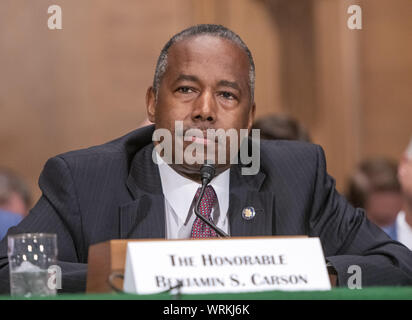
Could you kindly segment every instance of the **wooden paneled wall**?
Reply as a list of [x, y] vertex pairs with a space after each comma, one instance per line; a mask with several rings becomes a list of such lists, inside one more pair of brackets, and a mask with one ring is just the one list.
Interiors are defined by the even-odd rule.
[[[410, 16], [412, 9], [412, 1], [406, 0], [387, 1], [383, 0], [261, 0], [266, 4], [278, 26], [281, 51], [280, 60], [281, 68], [281, 100], [285, 110], [298, 119], [309, 129], [315, 143], [322, 145], [326, 153], [328, 164], [328, 171], [337, 179], [337, 188], [343, 192], [346, 179], [358, 162], [368, 157], [385, 156], [398, 161], [412, 135], [412, 20]], [[354, 4], [360, 5], [362, 12], [362, 30], [351, 30], [347, 27], [348, 7]]]
[[[257, 117], [276, 112], [286, 112], [299, 119], [310, 131], [314, 141], [322, 145], [326, 152], [329, 171], [337, 179], [338, 187], [342, 189], [345, 178], [359, 160], [366, 156], [380, 154], [398, 158], [412, 133], [410, 122], [412, 115], [411, 98], [412, 76], [412, 21], [408, 14], [412, 8], [412, 2], [408, 0], [366, 0], [360, 1], [338, 0], [169, 0], [140, 1], [128, 0], [117, 1], [106, 0], [2, 0], [0, 6], [0, 165], [10, 167], [27, 179], [36, 198], [40, 195], [37, 180], [45, 161], [50, 157], [62, 152], [105, 142], [132, 130], [146, 118], [144, 100], [146, 88], [151, 84], [156, 60], [162, 46], [175, 33], [195, 23], [221, 23], [236, 31], [250, 47], [255, 59], [257, 75], [256, 88]], [[356, 2], [363, 8], [363, 30], [353, 31], [346, 28], [347, 6]], [[47, 30], [47, 6], [57, 4], [63, 8], [63, 30]]]

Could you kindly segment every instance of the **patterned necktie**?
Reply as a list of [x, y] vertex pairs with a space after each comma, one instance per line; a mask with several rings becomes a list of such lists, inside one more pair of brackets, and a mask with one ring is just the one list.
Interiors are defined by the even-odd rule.
[[[206, 218], [212, 222], [211, 215], [212, 208], [216, 201], [217, 197], [213, 187], [209, 185], [206, 188], [202, 199], [199, 206], [199, 211], [202, 216]], [[197, 216], [193, 224], [191, 234], [191, 238], [207, 238], [216, 237], [216, 232], [198, 217]], [[201, 188], [199, 188], [195, 196], [195, 200], [196, 202], [200, 194]]]

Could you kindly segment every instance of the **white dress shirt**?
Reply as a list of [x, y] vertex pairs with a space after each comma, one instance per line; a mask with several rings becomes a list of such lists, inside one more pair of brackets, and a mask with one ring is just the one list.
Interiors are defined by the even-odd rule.
[[403, 244], [411, 250], [412, 250], [412, 228], [406, 221], [405, 216], [405, 212], [401, 211], [398, 215], [396, 220], [397, 234], [397, 240]]
[[[163, 160], [158, 153], [156, 153], [158, 165], [165, 202], [165, 211], [166, 233], [167, 239], [187, 239], [191, 237], [191, 232], [192, 226], [196, 218], [194, 211], [194, 198], [197, 191], [201, 184], [180, 175], [166, 163]], [[230, 170], [229, 168], [217, 176], [213, 178], [210, 184], [214, 189], [218, 200], [213, 207], [211, 215], [212, 219], [216, 226], [229, 234], [228, 210], [229, 204], [229, 192]]]

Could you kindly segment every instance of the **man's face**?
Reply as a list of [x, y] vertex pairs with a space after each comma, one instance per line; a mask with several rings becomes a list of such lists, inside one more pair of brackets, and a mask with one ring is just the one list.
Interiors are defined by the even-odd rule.
[[13, 191], [10, 194], [7, 198], [6, 201], [0, 203], [0, 209], [10, 212], [22, 215], [22, 216], [26, 216], [28, 213], [28, 209], [22, 197], [18, 193]]
[[394, 223], [398, 214], [402, 207], [402, 197], [400, 193], [395, 191], [373, 191], [367, 198], [365, 207], [367, 215], [370, 220], [376, 224], [381, 227], [386, 227]]
[[399, 165], [398, 172], [398, 178], [401, 185], [402, 191], [404, 195], [407, 199], [412, 199], [412, 159], [408, 158], [409, 157], [404, 156], [401, 161]]
[[[203, 131], [206, 139], [206, 129], [234, 129], [239, 133], [239, 129], [250, 129], [253, 121], [255, 105], [251, 103], [251, 95], [249, 85], [249, 61], [245, 52], [238, 46], [228, 40], [212, 36], [202, 35], [183, 40], [173, 45], [168, 51], [168, 65], [160, 84], [157, 98], [150, 87], [147, 96], [147, 107], [149, 120], [155, 123], [156, 129], [162, 128], [170, 130], [174, 138], [175, 126], [175, 121], [182, 121], [184, 133], [189, 129], [197, 128]], [[190, 165], [184, 161], [183, 165], [172, 165], [178, 172], [192, 178], [198, 175], [200, 164]], [[202, 144], [205, 149], [208, 144], [216, 142], [205, 139], [197, 139], [193, 138], [192, 141], [184, 141], [183, 149], [194, 142]], [[217, 165], [217, 172], [222, 171], [229, 167], [229, 148], [227, 144], [226, 163]]]

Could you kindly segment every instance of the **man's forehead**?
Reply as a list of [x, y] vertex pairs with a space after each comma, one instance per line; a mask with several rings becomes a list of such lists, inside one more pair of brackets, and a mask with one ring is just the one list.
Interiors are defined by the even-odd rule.
[[168, 56], [168, 67], [175, 68], [183, 68], [201, 64], [205, 67], [220, 67], [226, 72], [232, 72], [235, 74], [239, 74], [248, 75], [250, 64], [246, 53], [241, 47], [230, 40], [215, 36], [205, 35], [200, 35], [181, 40], [176, 43], [169, 49]]

